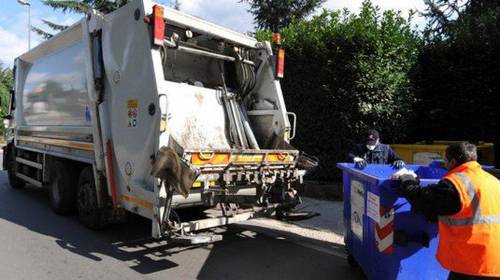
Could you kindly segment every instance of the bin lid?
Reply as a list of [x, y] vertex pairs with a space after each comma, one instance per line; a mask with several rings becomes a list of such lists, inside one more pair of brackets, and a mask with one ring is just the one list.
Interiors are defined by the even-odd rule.
[[[369, 183], [378, 185], [384, 181], [390, 180], [392, 175], [399, 170], [387, 164], [369, 164], [363, 169], [356, 168], [353, 163], [338, 163], [337, 166], [339, 168], [344, 172], [356, 175]], [[437, 183], [448, 171], [445, 169], [435, 167], [419, 165], [405, 165], [406, 169], [412, 170], [416, 173], [419, 178], [421, 182], [432, 183]]]

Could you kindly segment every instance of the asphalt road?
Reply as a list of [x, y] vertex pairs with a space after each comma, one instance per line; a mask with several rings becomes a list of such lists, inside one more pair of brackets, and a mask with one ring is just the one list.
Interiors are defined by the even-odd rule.
[[[175, 247], [150, 239], [150, 221], [135, 216], [125, 224], [112, 226], [102, 231], [91, 231], [81, 226], [75, 216], [62, 217], [55, 214], [50, 209], [47, 193], [43, 190], [32, 188], [16, 190], [10, 188], [5, 171], [0, 171], [0, 279], [48, 279], [52, 280], [65, 279], [364, 279], [360, 272], [351, 268], [347, 265], [340, 246], [333, 252], [316, 249], [322, 247], [316, 241], [312, 247], [307, 240], [289, 241], [283, 233], [264, 234], [250, 228], [236, 225], [220, 229], [225, 240], [207, 246], [195, 247]], [[332, 244], [324, 245], [331, 248]]]

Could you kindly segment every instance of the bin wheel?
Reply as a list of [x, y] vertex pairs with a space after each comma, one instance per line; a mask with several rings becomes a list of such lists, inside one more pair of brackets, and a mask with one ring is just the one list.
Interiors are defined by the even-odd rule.
[[359, 267], [359, 264], [356, 260], [353, 255], [349, 253], [347, 257], [347, 262], [351, 267], [355, 268]]
[[6, 155], [8, 167], [7, 165], [8, 180], [10, 185], [13, 189], [21, 189], [25, 187], [25, 182], [16, 176], [17, 164], [16, 159], [15, 161], [16, 155], [15, 147], [12, 144], [8, 146], [7, 153], [7, 157]]
[[78, 185], [77, 190], [77, 207], [79, 219], [80, 221], [85, 227], [96, 230], [101, 229], [105, 226], [104, 211], [98, 208], [98, 205], [96, 189], [93, 171], [91, 167], [85, 167], [82, 171], [79, 177]]
[[54, 160], [50, 170], [49, 191], [50, 200], [53, 211], [58, 214], [63, 215], [68, 215], [73, 213], [75, 209], [75, 192], [76, 190], [74, 186], [75, 184], [74, 168], [71, 164], [65, 163], [60, 160]]

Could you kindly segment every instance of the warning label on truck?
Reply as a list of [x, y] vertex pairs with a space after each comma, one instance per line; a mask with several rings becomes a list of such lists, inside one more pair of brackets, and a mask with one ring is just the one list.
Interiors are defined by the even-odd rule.
[[350, 197], [351, 201], [351, 230], [358, 239], [362, 241], [363, 239], [363, 218], [365, 211], [365, 190], [364, 185], [360, 182], [355, 180], [351, 180], [351, 193]]
[[138, 108], [139, 103], [137, 99], [131, 99], [127, 101], [128, 115], [128, 127], [135, 127], [137, 126], [137, 122]]

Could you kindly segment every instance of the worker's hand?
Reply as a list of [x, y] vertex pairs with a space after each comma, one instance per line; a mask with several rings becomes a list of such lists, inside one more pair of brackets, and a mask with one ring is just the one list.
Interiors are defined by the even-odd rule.
[[410, 177], [414, 179], [418, 178], [417, 177], [416, 173], [414, 171], [404, 168], [401, 169], [392, 174], [391, 179], [396, 180], [409, 179]]
[[416, 176], [414, 175], [416, 174], [411, 174], [407, 173], [409, 174], [404, 174], [399, 176], [399, 179], [402, 183], [410, 181], [414, 182], [418, 182], [418, 180]]
[[361, 169], [365, 168], [367, 165], [367, 164], [366, 160], [362, 158], [357, 157], [355, 158], [354, 159], [355, 167]]
[[405, 162], [402, 160], [397, 160], [393, 162], [392, 166], [395, 168], [400, 169], [404, 167], [405, 166]]

